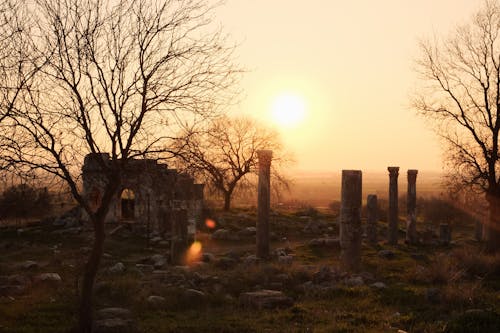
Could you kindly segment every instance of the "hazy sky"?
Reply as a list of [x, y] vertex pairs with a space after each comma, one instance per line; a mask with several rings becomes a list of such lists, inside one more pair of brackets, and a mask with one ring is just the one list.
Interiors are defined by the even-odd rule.
[[234, 40], [242, 43], [237, 51], [238, 61], [249, 70], [241, 83], [244, 92], [242, 103], [231, 112], [251, 114], [267, 122], [271, 121], [270, 110], [275, 98], [284, 92], [303, 97], [307, 110], [305, 119], [294, 128], [279, 127], [286, 146], [294, 153], [296, 161], [295, 170], [334, 171], [348, 168], [377, 171], [384, 171], [388, 165], [397, 165], [403, 169], [441, 170], [441, 150], [437, 137], [410, 107], [409, 98], [416, 84], [416, 75], [412, 70], [419, 38], [434, 35], [447, 35], [459, 24], [467, 20], [481, 4], [482, 0], [293, 0], [228, 0], [217, 12], [217, 18]]

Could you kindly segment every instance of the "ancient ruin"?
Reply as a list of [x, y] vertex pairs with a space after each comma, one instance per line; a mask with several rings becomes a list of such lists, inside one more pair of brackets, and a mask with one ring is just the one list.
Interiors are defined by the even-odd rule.
[[399, 167], [388, 167], [389, 175], [390, 179], [389, 184], [389, 206], [388, 221], [389, 225], [388, 232], [388, 243], [395, 246], [398, 242], [398, 183]]
[[414, 244], [417, 242], [416, 221], [416, 181], [418, 170], [408, 170], [407, 173], [408, 186], [407, 191], [407, 214], [406, 237], [406, 241], [410, 244]]
[[270, 201], [270, 169], [272, 157], [272, 151], [268, 150], [257, 150], [258, 157], [259, 169], [258, 192], [258, 199], [257, 234], [257, 258], [265, 258], [269, 257], [269, 223]]
[[[201, 219], [203, 200], [203, 184], [195, 184], [193, 179], [189, 176], [168, 168], [166, 164], [162, 164], [152, 159], [134, 159], [128, 161], [121, 182], [120, 189], [112, 202], [105, 222], [123, 223], [144, 228], [148, 233], [155, 233], [164, 238], [173, 240], [172, 247], [184, 247], [194, 238], [197, 221]], [[89, 154], [85, 157], [82, 173], [84, 194], [90, 198], [92, 203], [99, 201], [106, 183], [106, 179], [101, 167], [102, 163], [109, 163], [110, 159], [109, 154], [105, 153]]]
[[359, 269], [361, 254], [361, 239], [362, 235], [361, 224], [362, 185], [362, 173], [358, 170], [342, 170], [341, 204], [340, 217], [340, 237], [341, 255], [342, 261], [346, 268], [353, 270]]

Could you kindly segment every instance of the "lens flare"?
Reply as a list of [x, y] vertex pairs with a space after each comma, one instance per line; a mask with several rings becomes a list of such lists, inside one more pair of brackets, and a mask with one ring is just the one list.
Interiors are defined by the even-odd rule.
[[202, 254], [202, 246], [201, 242], [197, 241], [195, 241], [190, 247], [187, 252], [186, 255], [186, 264], [188, 265], [192, 265], [195, 263], [200, 261]]
[[207, 218], [209, 219], [206, 219], [205, 223], [206, 227], [210, 229], [214, 229], [216, 226], [216, 222], [214, 220]]

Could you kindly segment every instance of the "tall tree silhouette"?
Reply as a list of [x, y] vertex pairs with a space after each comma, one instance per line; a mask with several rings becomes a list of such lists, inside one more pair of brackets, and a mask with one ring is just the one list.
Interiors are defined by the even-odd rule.
[[[92, 0], [69, 0], [65, 1], [39, 0], [20, 6], [26, 21], [19, 27], [11, 26], [12, 42], [19, 50], [5, 55], [3, 71], [9, 71], [7, 76], [20, 93], [14, 98], [9, 87], [3, 86], [0, 91], [12, 107], [4, 138], [7, 143], [4, 158], [21, 168], [42, 170], [58, 177], [67, 183], [75, 200], [83, 207], [94, 228], [94, 243], [84, 269], [79, 314], [79, 332], [90, 332], [92, 325], [92, 290], [102, 254], [105, 235], [104, 220], [113, 197], [118, 191], [123, 171], [130, 159], [141, 157], [153, 158], [169, 150], [175, 133], [216, 113], [223, 100], [229, 97], [238, 72], [232, 64], [232, 47], [228, 45], [220, 29], [211, 25], [212, 7], [200, 0], [126, 0], [114, 1]], [[77, 182], [84, 155], [94, 153], [107, 180], [96, 207]], [[98, 157], [106, 151], [110, 156], [109, 163]]]
[[425, 117], [432, 121], [438, 134], [444, 139], [447, 145], [447, 161], [455, 184], [478, 190], [485, 194], [489, 207], [488, 218], [485, 227], [486, 245], [489, 250], [497, 252], [500, 248], [500, 172], [499, 149], [500, 113], [500, 8], [498, 1], [486, 1], [483, 6], [472, 18], [470, 22], [457, 28], [449, 37], [421, 42], [420, 47], [422, 52], [417, 62], [417, 69], [424, 83], [419, 95], [414, 99], [414, 106]]

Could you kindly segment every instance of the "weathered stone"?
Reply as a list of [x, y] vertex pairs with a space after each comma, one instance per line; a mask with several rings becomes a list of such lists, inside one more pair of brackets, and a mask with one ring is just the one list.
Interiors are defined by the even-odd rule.
[[211, 238], [215, 240], [229, 240], [230, 238], [230, 231], [225, 229], [217, 229], [211, 236]]
[[413, 244], [417, 243], [416, 220], [416, 181], [418, 170], [408, 170], [407, 173], [408, 186], [407, 191], [407, 213], [406, 236], [406, 243]]
[[315, 272], [312, 277], [314, 283], [319, 283], [328, 282], [334, 280], [336, 280], [337, 276], [337, 273], [329, 267], [325, 266], [324, 266], [319, 269], [319, 271]]
[[216, 259], [215, 255], [211, 253], [207, 252], [206, 252], [202, 254], [201, 259], [202, 261], [207, 263], [210, 262], [214, 262]]
[[43, 273], [36, 276], [35, 279], [36, 282], [40, 282], [54, 284], [58, 284], [62, 282], [62, 280], [59, 274], [55, 273]]
[[270, 202], [270, 169], [272, 157], [272, 151], [268, 150], [261, 150], [257, 151], [259, 167], [258, 188], [258, 204], [256, 241], [257, 249], [257, 258], [266, 259], [269, 257], [269, 224]]
[[371, 194], [367, 196], [367, 225], [366, 229], [367, 239], [370, 244], [376, 244], [378, 241], [377, 228], [378, 214], [377, 195]]
[[254, 237], [256, 236], [256, 231], [257, 231], [256, 227], [246, 227], [238, 232], [237, 234], [239, 238]]
[[395, 246], [398, 242], [398, 224], [399, 220], [398, 215], [398, 183], [399, 167], [388, 167], [389, 175], [389, 212], [388, 221], [389, 225], [388, 230], [388, 243]]
[[[181, 174], [154, 159], [141, 159], [128, 159], [121, 174], [119, 188], [123, 191], [112, 198], [110, 205], [111, 208], [105, 218], [105, 222], [114, 222], [125, 221], [132, 225], [145, 227], [146, 234], [152, 234], [152, 244], [161, 242], [161, 237], [168, 233], [173, 237], [188, 240], [193, 238], [196, 230], [196, 224], [201, 221], [203, 194], [203, 185], [194, 183], [194, 179], [186, 174]], [[106, 153], [92, 153], [85, 156], [84, 164], [82, 168], [83, 192], [92, 209], [97, 208], [104, 192], [107, 181], [105, 171], [111, 162], [110, 154]], [[186, 228], [179, 231], [186, 230], [188, 237], [175, 233], [170, 233], [177, 217], [175, 210], [186, 210]], [[89, 220], [88, 213], [81, 217], [85, 221]]]
[[311, 247], [320, 247], [325, 248], [340, 249], [340, 240], [337, 238], [317, 238], [309, 241], [308, 244]]
[[149, 304], [155, 307], [163, 306], [165, 304], [166, 300], [165, 298], [161, 296], [152, 295], [147, 298], [148, 305]]
[[375, 289], [386, 289], [387, 287], [385, 283], [381, 282], [376, 282], [370, 285], [370, 286]]
[[293, 256], [287, 255], [285, 256], [278, 256], [278, 262], [281, 264], [287, 265], [291, 265], [293, 262]]
[[358, 170], [342, 170], [341, 206], [340, 219], [340, 238], [341, 256], [342, 262], [347, 269], [352, 270], [356, 270], [359, 268], [361, 255], [361, 241], [362, 237], [361, 222], [361, 207], [362, 173]]
[[206, 300], [206, 296], [205, 293], [199, 290], [193, 289], [188, 289], [184, 291], [183, 296], [187, 302], [192, 302], [193, 304], [197, 304]]
[[345, 280], [345, 284], [348, 286], [352, 286], [352, 287], [356, 286], [360, 286], [364, 285], [364, 281], [362, 277], [358, 276], [354, 276]]
[[249, 255], [243, 259], [243, 264], [248, 266], [253, 265], [259, 264], [260, 260], [256, 255]]
[[259, 290], [261, 291], [249, 292], [240, 294], [239, 301], [242, 306], [258, 309], [271, 309], [278, 308], [289, 307], [293, 305], [293, 300], [289, 297], [285, 296], [281, 291], [269, 290]]
[[21, 269], [25, 270], [29, 270], [38, 268], [38, 263], [34, 261], [30, 260], [28, 260], [24, 262], [19, 264], [18, 267]]
[[171, 232], [173, 236], [171, 239], [171, 250], [170, 248], [171, 262], [175, 265], [183, 265], [188, 247], [188, 219], [187, 210], [183, 209], [177, 209], [172, 211], [172, 227]]
[[120, 262], [117, 263], [109, 268], [108, 271], [109, 273], [114, 274], [120, 274], [124, 272], [125, 270], [126, 269], [124, 264]]
[[167, 259], [164, 255], [158, 254], [154, 254], [156, 255], [151, 256], [151, 261], [153, 265], [154, 269], [160, 269], [166, 265], [167, 263]]
[[451, 228], [449, 224], [443, 223], [444, 224], [440, 224], [439, 231], [439, 240], [442, 245], [449, 245], [451, 241]]
[[97, 318], [102, 319], [116, 318], [129, 319], [131, 316], [131, 311], [127, 309], [118, 307], [111, 307], [109, 308], [104, 308], [97, 311]]

